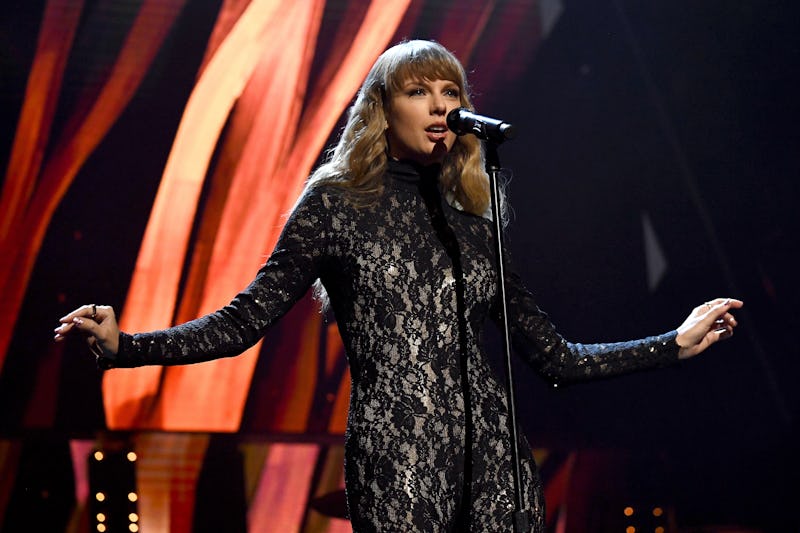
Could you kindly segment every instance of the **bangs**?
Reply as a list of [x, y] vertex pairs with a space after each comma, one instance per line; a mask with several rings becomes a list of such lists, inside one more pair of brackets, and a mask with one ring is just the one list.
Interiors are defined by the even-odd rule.
[[397, 46], [389, 50], [385, 57], [386, 61], [383, 84], [390, 95], [399, 91], [408, 80], [447, 80], [456, 83], [463, 92], [467, 91], [465, 76], [463, 69], [457, 59], [441, 45], [427, 41], [410, 41]]

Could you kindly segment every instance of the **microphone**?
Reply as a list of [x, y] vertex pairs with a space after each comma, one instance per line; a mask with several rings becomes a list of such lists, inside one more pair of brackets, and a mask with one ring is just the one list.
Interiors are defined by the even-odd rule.
[[462, 107], [454, 109], [447, 114], [446, 121], [448, 128], [459, 136], [470, 133], [483, 140], [489, 140], [498, 143], [514, 138], [515, 134], [515, 130], [514, 126], [504, 121], [476, 114], [465, 108]]

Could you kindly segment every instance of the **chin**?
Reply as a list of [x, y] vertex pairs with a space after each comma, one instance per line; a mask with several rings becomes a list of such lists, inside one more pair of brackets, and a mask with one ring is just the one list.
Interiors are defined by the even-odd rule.
[[437, 145], [434, 149], [429, 156], [430, 162], [441, 163], [449, 153], [449, 149], [443, 145], [441, 147]]

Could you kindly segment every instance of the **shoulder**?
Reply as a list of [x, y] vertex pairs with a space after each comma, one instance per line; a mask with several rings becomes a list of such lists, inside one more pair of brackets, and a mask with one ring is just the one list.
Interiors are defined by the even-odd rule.
[[378, 205], [385, 201], [387, 196], [391, 196], [388, 189], [381, 184], [377, 186], [357, 187], [345, 179], [338, 180], [333, 179], [323, 181], [309, 182], [303, 195], [310, 195], [309, 200], [319, 202], [327, 209], [341, 211], [361, 211]]
[[335, 183], [329, 182], [308, 183], [298, 200], [296, 208], [307, 207], [312, 207], [319, 209], [328, 210], [342, 203], [347, 197], [347, 189]]

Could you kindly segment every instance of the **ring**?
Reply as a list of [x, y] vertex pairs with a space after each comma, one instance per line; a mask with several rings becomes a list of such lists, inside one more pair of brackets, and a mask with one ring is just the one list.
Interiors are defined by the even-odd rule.
[[92, 304], [91, 307], [92, 308], [92, 312], [90, 318], [94, 321], [97, 315], [97, 309], [96, 304]]

